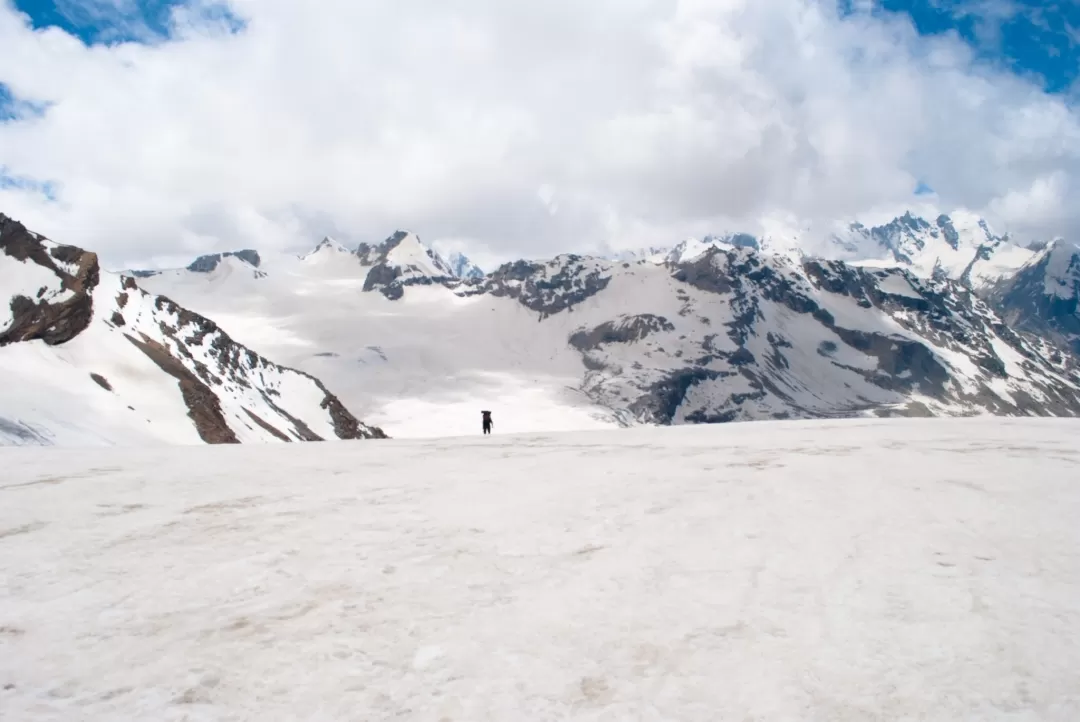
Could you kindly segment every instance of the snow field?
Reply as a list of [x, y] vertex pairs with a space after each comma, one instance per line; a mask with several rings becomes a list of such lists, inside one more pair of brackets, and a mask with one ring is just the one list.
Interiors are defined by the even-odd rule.
[[1078, 422], [1067, 420], [966, 419], [775, 423], [358, 443], [141, 449], [0, 449], [0, 717], [15, 720], [551, 720], [1074, 720], [1080, 717], [1080, 559]]

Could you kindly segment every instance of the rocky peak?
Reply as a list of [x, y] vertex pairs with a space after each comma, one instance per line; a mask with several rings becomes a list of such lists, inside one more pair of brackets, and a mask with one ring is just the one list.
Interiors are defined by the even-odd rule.
[[4, 253], [0, 260], [0, 278], [10, 279], [13, 292], [9, 301], [10, 319], [5, 326], [0, 322], [0, 347], [16, 342], [40, 339], [53, 346], [69, 341], [87, 328], [93, 316], [93, 290], [99, 282], [100, 271], [97, 255], [72, 246], [56, 244], [28, 230], [18, 222], [0, 213], [0, 249]]
[[403, 297], [405, 287], [411, 285], [421, 285], [444, 284], [458, 279], [451, 265], [436, 252], [427, 246], [413, 233], [399, 230], [378, 245], [361, 244], [355, 252], [363, 265], [371, 267], [365, 280], [364, 292], [379, 291], [391, 301]]

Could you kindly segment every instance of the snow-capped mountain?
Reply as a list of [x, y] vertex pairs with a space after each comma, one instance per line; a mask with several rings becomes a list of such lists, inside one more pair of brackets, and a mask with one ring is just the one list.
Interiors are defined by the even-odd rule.
[[454, 276], [462, 279], [477, 278], [482, 278], [485, 274], [483, 270], [462, 253], [456, 251], [449, 254], [446, 259], [452, 271]]
[[457, 275], [448, 262], [432, 249], [423, 244], [417, 236], [405, 231], [398, 231], [378, 245], [361, 244], [355, 252], [365, 267], [369, 267], [364, 285], [364, 291], [378, 290], [390, 299], [400, 298], [405, 286], [457, 279]]
[[942, 215], [931, 222], [908, 213], [883, 226], [868, 229], [857, 225], [852, 226], [842, 244], [863, 254], [871, 243], [876, 243], [884, 253], [879, 260], [909, 268], [918, 276], [947, 278], [958, 281], [976, 290], [985, 290], [1004, 276], [1014, 272], [1030, 259], [1032, 250], [1012, 244], [1008, 237], [994, 235], [985, 221], [969, 214]]
[[669, 246], [651, 246], [633, 249], [629, 249], [608, 253], [602, 257], [608, 260], [620, 262], [636, 262], [647, 261], [659, 263], [664, 261], [665, 257], [671, 252], [672, 248]]
[[1080, 246], [1059, 239], [1042, 248], [1014, 275], [1003, 279], [993, 290], [991, 297], [1001, 309], [1004, 317], [1018, 329], [1050, 338], [1071, 348], [1075, 354], [1080, 355], [1080, 309], [1077, 304], [1080, 297]]
[[[386, 436], [380, 429], [360, 423], [324, 385], [309, 374], [278, 365], [238, 343], [214, 322], [164, 297], [147, 293], [133, 276], [100, 271], [96, 254], [54, 243], [0, 214], [0, 295], [10, 300], [0, 319], [0, 443], [76, 444], [191, 443], [223, 443], [375, 438]], [[188, 274], [217, 275], [232, 261], [253, 268], [243, 256], [224, 254], [214, 262], [197, 262]]]
[[903, 269], [864, 269], [834, 261], [806, 260], [799, 264], [785, 257], [764, 255], [748, 248], [713, 249], [694, 261], [674, 267], [672, 294], [682, 304], [676, 312], [626, 313], [597, 325], [584, 324], [569, 340], [582, 353], [588, 368], [584, 389], [610, 407], [629, 409], [638, 420], [668, 423], [832, 416], [913, 414], [958, 415], [977, 413], [1074, 415], [1080, 412], [1080, 376], [1056, 354], [1008, 329], [981, 298], [948, 279], [922, 279]]
[[301, 259], [312, 263], [321, 262], [325, 263], [332, 262], [335, 256], [347, 256], [352, 255], [352, 251], [331, 237], [328, 236], [323, 238], [311, 251], [301, 257]]
[[678, 244], [662, 257], [663, 262], [671, 264], [679, 264], [693, 261], [713, 249], [746, 248], [761, 249], [761, 242], [752, 235], [744, 233], [733, 233], [720, 236], [709, 235], [700, 240], [692, 238], [684, 240]]
[[[476, 409], [497, 407], [496, 424], [502, 430], [538, 430], [640, 423], [684, 423], [777, 418], [908, 414], [963, 415], [982, 413], [1074, 415], [1080, 413], [1080, 382], [1073, 357], [1049, 341], [1017, 334], [961, 279], [942, 273], [920, 276], [914, 267], [861, 265], [759, 251], [748, 237], [712, 237], [702, 250], [684, 246], [685, 259], [633, 263], [573, 255], [505, 264], [483, 278], [459, 279], [414, 237], [399, 233], [380, 246], [362, 248], [354, 260], [342, 256], [332, 283], [297, 264], [263, 262], [266, 278], [258, 280], [183, 272], [184, 281], [163, 275], [148, 280], [154, 290], [169, 294], [211, 316], [229, 316], [255, 349], [328, 380], [350, 407], [399, 436], [471, 433]], [[893, 236], [896, 249], [915, 248], [914, 231]], [[391, 252], [407, 241], [411, 262], [393, 264]], [[934, 240], [933, 231], [918, 223], [916, 230]], [[935, 236], [950, 248], [942, 224]]]
[[958, 281], [978, 291], [984, 291], [1004, 277], [1016, 271], [1032, 258], [1033, 250], [1012, 243], [1007, 236], [995, 236], [984, 220], [964, 212], [940, 216], [931, 221], [913, 215], [909, 212], [881, 226], [868, 227], [860, 223], [845, 224], [819, 236], [810, 233], [807, 239], [786, 235], [755, 236], [744, 232], [687, 239], [669, 249], [649, 249], [649, 254], [627, 253], [627, 257], [635, 260], [646, 259], [659, 263], [679, 264], [693, 261], [712, 249], [750, 248], [795, 259], [806, 257], [842, 261], [872, 267], [899, 267], [908, 269], [918, 276], [946, 278]]

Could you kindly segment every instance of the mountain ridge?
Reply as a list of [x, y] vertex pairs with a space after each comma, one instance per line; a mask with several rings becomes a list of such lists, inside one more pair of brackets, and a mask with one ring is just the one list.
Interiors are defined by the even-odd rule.
[[135, 277], [100, 270], [96, 253], [51, 242], [0, 214], [0, 289], [10, 294], [8, 317], [0, 317], [0, 374], [5, 380], [0, 399], [0, 443], [129, 443], [143, 440], [173, 443], [224, 443], [386, 438], [385, 431], [360, 422], [322, 382], [306, 372], [277, 364], [237, 342], [212, 320], [140, 287]]

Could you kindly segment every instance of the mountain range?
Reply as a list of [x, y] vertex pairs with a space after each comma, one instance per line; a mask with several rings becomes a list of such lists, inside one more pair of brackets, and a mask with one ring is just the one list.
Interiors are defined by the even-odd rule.
[[513, 261], [485, 274], [460, 253], [445, 259], [410, 232], [398, 231], [382, 242], [349, 248], [328, 237], [302, 256], [248, 249], [199, 257], [183, 269], [101, 272], [93, 253], [54, 244], [2, 216], [0, 298], [10, 298], [11, 319], [0, 318], [0, 370], [9, 381], [0, 393], [0, 438], [10, 443], [82, 443], [264, 441], [476, 434], [480, 408], [493, 410], [497, 432], [867, 415], [1077, 415], [1080, 411], [1080, 248], [1059, 239], [1040, 248], [1019, 246], [966, 213], [925, 220], [908, 213], [878, 228], [846, 223], [821, 240], [729, 233], [605, 257], [565, 254], [549, 259]]

